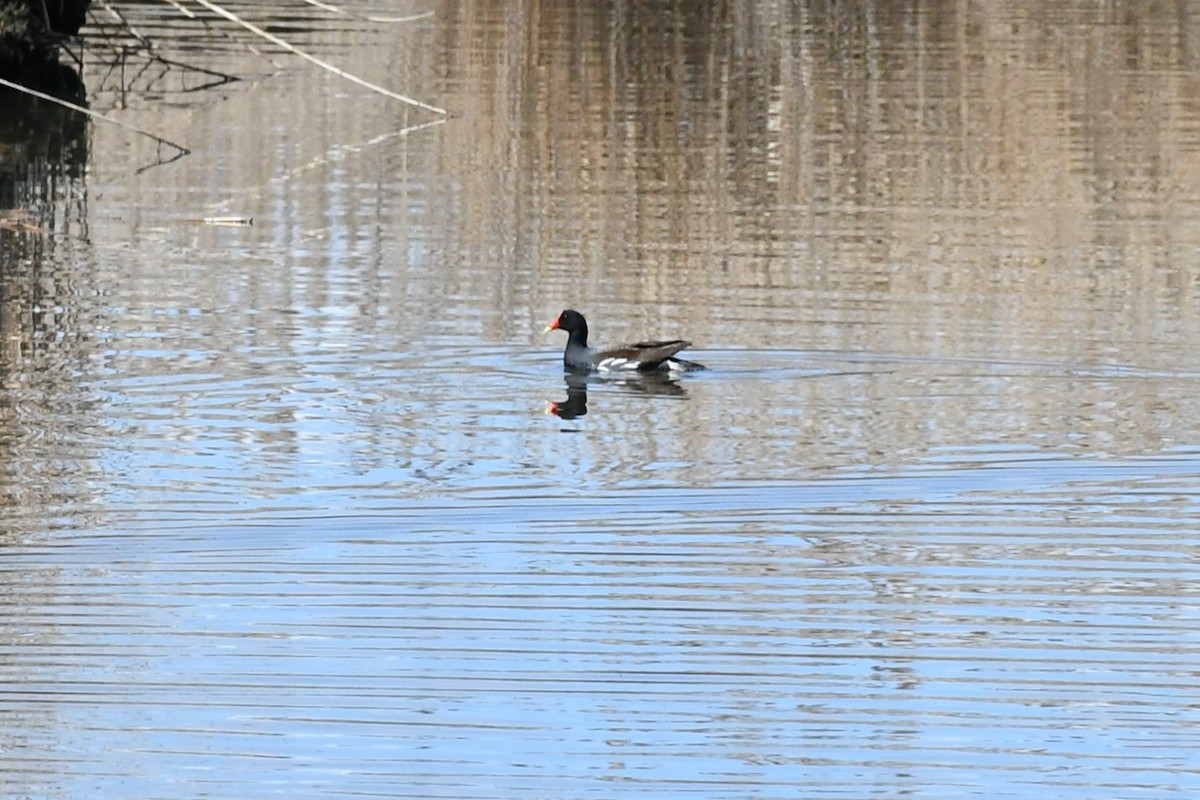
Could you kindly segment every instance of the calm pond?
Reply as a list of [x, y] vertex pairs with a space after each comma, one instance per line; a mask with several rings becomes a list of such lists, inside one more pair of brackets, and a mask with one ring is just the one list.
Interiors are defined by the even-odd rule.
[[[236, 20], [191, 3], [95, 3], [79, 56], [77, 100], [106, 121], [5, 91], [0, 118], [0, 796], [18, 798], [924, 798], [1195, 798], [1200, 792], [1200, 8], [1193, 4], [882, 2], [360, 2], [279, 2], [222, 4]], [[563, 378], [564, 333], [541, 331], [565, 307], [586, 313], [594, 344], [684, 337], [707, 370], [664, 379]], [[283, 43], [370, 85], [324, 69]]]

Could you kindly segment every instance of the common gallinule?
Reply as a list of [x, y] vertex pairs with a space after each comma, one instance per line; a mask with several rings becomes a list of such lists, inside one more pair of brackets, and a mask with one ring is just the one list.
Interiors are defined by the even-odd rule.
[[689, 346], [690, 342], [683, 340], [657, 341], [646, 341], [600, 350], [587, 347], [588, 327], [582, 313], [568, 308], [546, 326], [545, 332], [560, 329], [569, 333], [563, 357], [564, 368], [573, 371], [624, 372], [634, 371], [649, 372], [659, 370], [681, 371], [703, 369], [702, 365], [681, 359], [674, 358], [675, 354]]

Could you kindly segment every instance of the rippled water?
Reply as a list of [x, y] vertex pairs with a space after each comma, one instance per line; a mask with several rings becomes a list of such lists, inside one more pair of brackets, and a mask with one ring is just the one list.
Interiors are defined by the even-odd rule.
[[[452, 112], [448, 119], [351, 84], [220, 21], [185, 20], [168, 4], [119, 4], [123, 15], [171, 64], [89, 45], [81, 74], [90, 107], [191, 149], [182, 157], [130, 130], [3, 97], [0, 116], [0, 494], [0, 795], [15, 797], [1089, 797], [1191, 797], [1199, 794], [1200, 418], [1199, 222], [1193, 16], [1183, 6], [1125, 10], [1070, 2], [984, 8], [787, 3], [594, 7], [564, 4], [347, 4], [345, 15], [301, 5], [229, 8], [360, 77]], [[597, 343], [684, 335], [707, 370], [671, 380], [564, 379], [561, 335], [539, 332], [566, 305], [586, 311]], [[90, 35], [132, 45], [127, 29], [98, 12]], [[210, 216], [252, 216], [250, 226], [206, 226]]]

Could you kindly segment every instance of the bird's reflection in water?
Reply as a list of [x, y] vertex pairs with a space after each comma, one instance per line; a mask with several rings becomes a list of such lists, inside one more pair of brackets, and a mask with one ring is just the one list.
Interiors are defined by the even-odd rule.
[[570, 420], [585, 416], [588, 412], [588, 384], [615, 385], [628, 392], [653, 396], [682, 396], [686, 394], [684, 388], [666, 373], [651, 372], [617, 376], [590, 374], [569, 374], [564, 377], [568, 396], [565, 401], [548, 403], [546, 413], [555, 415], [564, 420]]

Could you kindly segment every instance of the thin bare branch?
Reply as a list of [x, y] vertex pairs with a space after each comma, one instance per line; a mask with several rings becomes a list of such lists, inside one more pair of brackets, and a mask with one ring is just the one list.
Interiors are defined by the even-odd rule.
[[[230, 35], [224, 26], [217, 26], [219, 35], [244, 48], [259, 57], [268, 61], [279, 70], [283, 67], [269, 55], [264, 53], [257, 48], [242, 41], [238, 41]], [[214, 28], [207, 17], [202, 17], [184, 6], [177, 0], [161, 0], [190, 20], [196, 20], [207, 29]], [[195, 67], [182, 65], [194, 70], [205, 71]], [[232, 76], [227, 76], [232, 80], [241, 80]], [[156, 56], [161, 60], [165, 60], [160, 56]]]
[[306, 4], [314, 6], [323, 10], [339, 14], [348, 14], [344, 10], [336, 6], [321, 2], [318, 0], [301, 0]]
[[434, 12], [430, 11], [399, 17], [390, 17], [371, 15], [364, 16], [351, 13], [340, 7], [317, 0], [301, 0], [305, 3], [329, 12], [371, 22], [394, 23], [408, 22], [433, 16]]
[[320, 67], [341, 77], [376, 92], [408, 104], [443, 116], [448, 115], [446, 110], [398, 93], [369, 82], [305, 52], [282, 39], [245, 20], [208, 0], [193, 0], [197, 3], [224, 18], [241, 26], [272, 43], [315, 64]]
[[121, 26], [145, 48], [148, 50], [152, 49], [152, 45], [149, 39], [134, 28], [122, 14], [119, 10], [115, 8], [107, 2], [102, 2], [102, 7], [116, 20], [117, 24]]
[[190, 19], [196, 19], [197, 15], [189, 9], [188, 9], [176, 0], [164, 0], [162, 1], [173, 7], [183, 15]]

